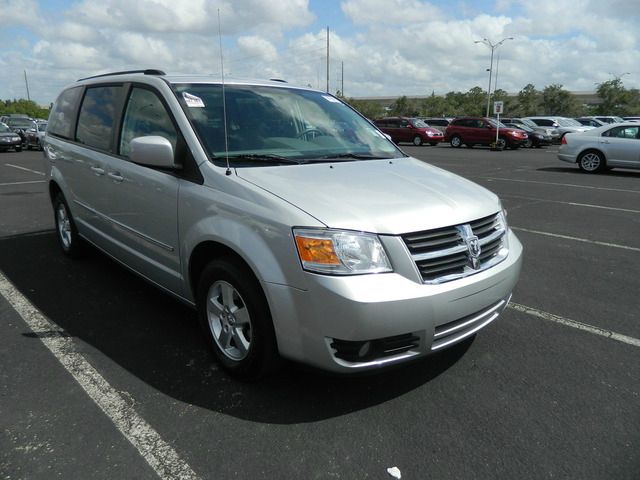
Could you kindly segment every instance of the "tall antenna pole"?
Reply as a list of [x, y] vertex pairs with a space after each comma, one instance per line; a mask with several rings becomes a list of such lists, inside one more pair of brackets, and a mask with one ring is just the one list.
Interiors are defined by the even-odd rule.
[[344, 88], [344, 61], [342, 61], [341, 64], [341, 95], [343, 98], [347, 98], [345, 97]]
[[30, 97], [28, 81], [27, 76], [26, 70], [24, 70], [24, 75], [25, 79], [26, 89], [27, 93], [28, 101], [30, 101]]
[[327, 47], [326, 58], [326, 64], [327, 62], [326, 69], [326, 91], [329, 92], [329, 40], [329, 28], [327, 25], [326, 34]]
[[225, 150], [226, 164], [227, 168], [225, 173], [227, 176], [231, 175], [231, 171], [230, 167], [228, 151], [228, 141], [227, 124], [226, 103], [225, 88], [224, 71], [223, 54], [222, 45], [221, 26], [220, 15], [220, 9], [217, 10], [218, 18], [219, 41], [221, 69], [222, 91], [223, 115], [224, 130], [225, 146]]

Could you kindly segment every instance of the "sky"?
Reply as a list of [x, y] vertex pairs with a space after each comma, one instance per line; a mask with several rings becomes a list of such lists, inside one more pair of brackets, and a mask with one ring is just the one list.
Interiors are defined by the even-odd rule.
[[571, 91], [594, 91], [599, 83], [619, 77], [626, 88], [640, 88], [640, 0], [270, 0], [0, 0], [0, 99], [27, 98], [25, 71], [31, 99], [45, 106], [54, 101], [61, 88], [79, 78], [110, 71], [156, 68], [172, 74], [221, 74], [223, 63], [225, 76], [241, 78], [281, 78], [293, 84], [327, 89], [327, 26], [329, 30], [329, 90], [333, 93], [343, 89], [347, 97], [426, 95], [488, 87], [491, 49], [480, 41], [487, 39], [492, 45], [513, 36], [494, 49], [493, 76], [498, 75], [497, 87], [515, 93], [531, 82], [538, 90], [555, 83]]

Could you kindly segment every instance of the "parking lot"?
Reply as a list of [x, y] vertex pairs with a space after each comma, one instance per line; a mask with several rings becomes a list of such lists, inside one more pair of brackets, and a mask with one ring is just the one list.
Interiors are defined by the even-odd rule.
[[620, 170], [592, 176], [556, 159], [557, 147], [503, 152], [442, 146], [402, 147], [407, 153], [485, 186], [499, 195], [508, 212], [508, 222], [525, 247], [523, 271], [510, 306], [501, 317], [470, 341], [420, 362], [375, 375], [360, 377], [336, 377], [288, 363], [276, 376], [257, 383], [241, 383], [229, 378], [216, 367], [200, 334], [194, 313], [96, 251], [77, 262], [62, 256], [56, 243], [41, 152], [0, 153], [0, 479], [97, 478], [386, 479], [388, 467], [398, 467], [404, 479], [638, 479], [640, 470], [640, 196], [640, 172]]

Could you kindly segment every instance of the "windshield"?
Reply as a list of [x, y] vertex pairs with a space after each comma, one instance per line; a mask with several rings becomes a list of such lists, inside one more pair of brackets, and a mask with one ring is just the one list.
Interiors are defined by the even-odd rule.
[[566, 118], [558, 118], [557, 123], [561, 126], [567, 127], [572, 126], [583, 126], [577, 121], [572, 119]]
[[[196, 130], [209, 156], [217, 163], [226, 160], [227, 153], [234, 166], [255, 166], [265, 162], [283, 164], [339, 159], [352, 161], [376, 158], [396, 158], [406, 156], [369, 122], [339, 100], [329, 95], [320, 92], [291, 88], [265, 86], [225, 85], [225, 101], [223, 106], [221, 84], [178, 84], [173, 86], [184, 111]], [[226, 110], [226, 126], [223, 118]]]
[[417, 128], [428, 128], [429, 126], [426, 122], [420, 119], [413, 119], [410, 121], [413, 126]]
[[534, 131], [534, 130], [527, 125], [523, 123], [517, 123], [519, 124], [513, 123], [509, 123], [511, 124], [506, 124], [510, 127], [520, 129], [530, 133]]
[[8, 119], [7, 122], [8, 125], [13, 127], [28, 128], [33, 128], [34, 124], [36, 124], [32, 121], [27, 119], [17, 118], [19, 119]]
[[0, 133], [4, 133], [11, 132], [11, 130], [4, 124], [0, 123]]
[[501, 122], [499, 122], [493, 119], [488, 119], [488, 121], [494, 129], [495, 128], [508, 128]]

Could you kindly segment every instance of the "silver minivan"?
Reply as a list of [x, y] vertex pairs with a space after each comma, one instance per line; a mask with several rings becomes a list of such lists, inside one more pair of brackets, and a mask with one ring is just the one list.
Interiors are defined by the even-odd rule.
[[333, 95], [276, 81], [226, 81], [208, 77], [169, 76], [158, 70], [113, 73], [84, 79], [65, 88], [54, 103], [44, 143], [57, 236], [64, 253], [75, 258], [90, 243], [166, 292], [196, 308], [207, 340], [219, 362], [228, 372], [240, 377], [256, 377], [271, 371], [282, 357], [336, 372], [354, 372], [406, 362], [444, 349], [474, 335], [502, 312], [520, 275], [522, 246], [507, 224], [506, 215], [497, 196], [472, 182], [406, 155], [370, 122]]

